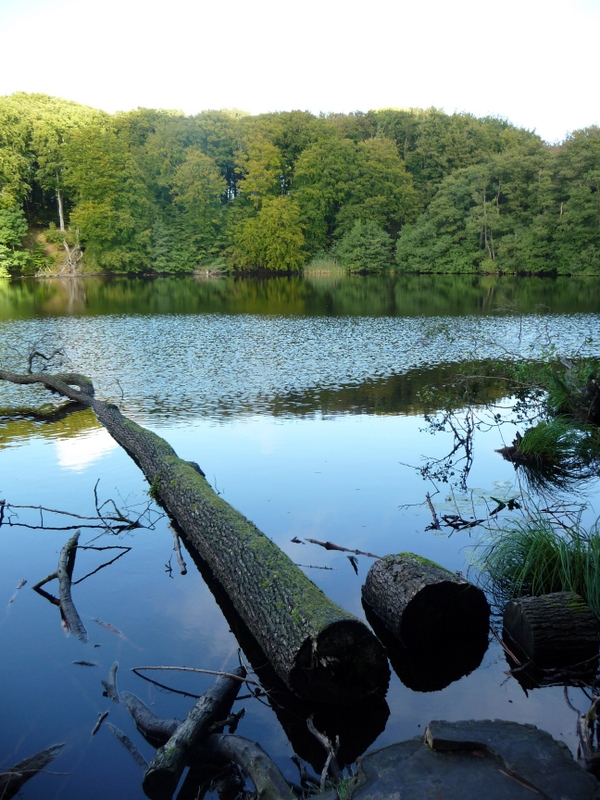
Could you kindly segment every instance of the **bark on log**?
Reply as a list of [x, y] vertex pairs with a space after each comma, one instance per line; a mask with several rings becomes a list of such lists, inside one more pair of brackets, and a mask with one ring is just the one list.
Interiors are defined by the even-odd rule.
[[8, 800], [16, 795], [24, 784], [31, 778], [44, 769], [56, 756], [65, 744], [61, 743], [52, 746], [25, 759], [0, 773], [0, 797], [3, 800]]
[[[190, 755], [207, 736], [213, 723], [227, 717], [241, 686], [241, 682], [229, 677], [219, 677], [213, 686], [203, 695], [164, 745], [158, 749], [144, 776], [143, 785], [144, 792], [152, 800], [170, 800], [176, 788], [182, 773], [189, 760]], [[231, 672], [241, 678], [246, 676], [246, 670], [241, 666]]]
[[267, 536], [214, 492], [202, 474], [188, 462], [180, 459], [166, 441], [123, 416], [115, 405], [96, 400], [91, 379], [77, 374], [59, 375], [39, 374], [21, 375], [0, 371], [0, 379], [20, 384], [42, 384], [70, 399], [91, 407], [100, 422], [141, 468], [150, 484], [152, 493], [178, 523], [192, 546], [196, 548], [231, 597], [237, 610], [287, 686], [298, 694], [334, 703], [349, 704], [376, 693], [385, 693], [389, 679], [389, 668], [381, 645], [363, 623], [331, 602]]
[[579, 595], [569, 592], [560, 592], [536, 597], [525, 597], [509, 602], [505, 608], [503, 621], [505, 638], [509, 647], [525, 660], [529, 660], [538, 667], [545, 668], [565, 667], [578, 664], [597, 657], [600, 644], [600, 633], [597, 619]]
[[487, 632], [489, 621], [489, 606], [483, 592], [455, 574], [424, 558], [408, 553], [389, 555], [374, 563], [369, 570], [362, 592], [364, 602], [405, 647], [423, 650], [438, 648], [441, 642], [478, 638]]

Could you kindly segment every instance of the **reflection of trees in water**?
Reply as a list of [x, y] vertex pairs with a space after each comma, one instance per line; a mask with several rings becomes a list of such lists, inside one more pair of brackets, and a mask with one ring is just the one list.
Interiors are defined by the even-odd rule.
[[505, 276], [450, 275], [332, 276], [307, 274], [307, 277], [231, 278], [198, 282], [192, 277], [166, 278], [83, 277], [74, 279], [26, 279], [13, 283], [3, 282], [0, 291], [0, 318], [27, 318], [38, 314], [57, 315], [73, 313], [96, 314], [226, 313], [343, 316], [457, 316], [487, 314], [539, 314], [542, 307], [551, 309], [552, 313], [597, 312], [600, 302], [598, 282], [581, 278], [532, 278]]

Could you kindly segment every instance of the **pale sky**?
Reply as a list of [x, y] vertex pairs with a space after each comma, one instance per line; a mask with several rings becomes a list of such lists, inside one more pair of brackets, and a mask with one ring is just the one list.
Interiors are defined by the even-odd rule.
[[46, 93], [111, 111], [145, 107], [179, 109], [190, 115], [207, 109], [236, 108], [252, 113], [298, 109], [319, 112], [347, 112], [383, 108], [431, 107], [505, 117], [515, 124], [535, 131], [548, 141], [562, 140], [569, 131], [600, 123], [600, 0], [383, 0], [353, 3], [349, 0], [229, 0], [219, 3], [202, 0], [172, 0], [158, 4], [148, 0], [0, 0], [0, 96], [17, 91]]

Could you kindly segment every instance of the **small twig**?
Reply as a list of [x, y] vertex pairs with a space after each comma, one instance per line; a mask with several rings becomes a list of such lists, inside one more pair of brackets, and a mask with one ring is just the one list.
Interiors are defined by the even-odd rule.
[[91, 736], [94, 736], [100, 728], [105, 718], [109, 715], [109, 711], [107, 710], [98, 714], [98, 719], [91, 732]]
[[252, 678], [244, 677], [243, 678], [238, 675], [229, 672], [181, 666], [141, 666], [130, 669], [138, 676], [144, 678], [144, 676], [140, 675], [139, 671], [143, 670], [152, 671], [173, 671], [192, 672], [202, 674], [208, 674], [223, 677], [228, 677], [243, 683], [252, 684], [262, 688], [260, 683]]
[[327, 753], [327, 758], [324, 769], [321, 776], [321, 791], [324, 791], [325, 780], [329, 771], [334, 781], [338, 781], [342, 779], [342, 773], [337, 761], [337, 753], [331, 741], [325, 734], [321, 732], [315, 727], [312, 713], [307, 719], [307, 725], [308, 729], [324, 748]]
[[522, 663], [517, 657], [508, 647], [500, 637], [492, 625], [490, 623], [489, 628], [493, 635], [505, 651], [510, 657], [517, 665], [519, 667], [523, 667]]
[[433, 521], [432, 525], [428, 526], [430, 530], [431, 529], [436, 530], [441, 530], [441, 526], [436, 512], [431, 499], [429, 492], [427, 492], [425, 496], [429, 508], [432, 516]]
[[356, 549], [350, 549], [333, 543], [328, 541], [326, 542], [310, 538], [306, 538], [307, 542], [316, 544], [328, 550], [334, 550], [377, 559], [382, 557], [368, 552], [367, 552]]
[[15, 600], [17, 596], [18, 591], [24, 586], [25, 586], [27, 582], [25, 579], [21, 579], [18, 583], [15, 591], [11, 597], [8, 602], [8, 606], [10, 606]]
[[113, 549], [119, 549], [123, 551], [112, 559], [106, 562], [76, 581], [72, 583], [73, 586], [78, 584], [106, 567], [111, 565], [129, 552], [133, 548], [122, 546], [115, 546], [99, 548], [87, 546], [80, 546], [79, 549], [92, 549], [96, 550]]

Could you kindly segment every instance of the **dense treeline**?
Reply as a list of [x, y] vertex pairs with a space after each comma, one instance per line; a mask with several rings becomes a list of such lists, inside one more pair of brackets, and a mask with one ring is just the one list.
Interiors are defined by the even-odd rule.
[[111, 273], [190, 273], [196, 270], [298, 270], [313, 257], [332, 255], [351, 271], [382, 271], [393, 267], [406, 272], [510, 272], [574, 274], [600, 274], [600, 129], [594, 127], [572, 133], [560, 146], [549, 146], [533, 133], [516, 128], [504, 120], [430, 110], [392, 110], [316, 116], [298, 111], [249, 116], [236, 111], [210, 111], [189, 117], [178, 112], [143, 109], [113, 115], [47, 96], [20, 93], [0, 98], [0, 275], [83, 269]]

